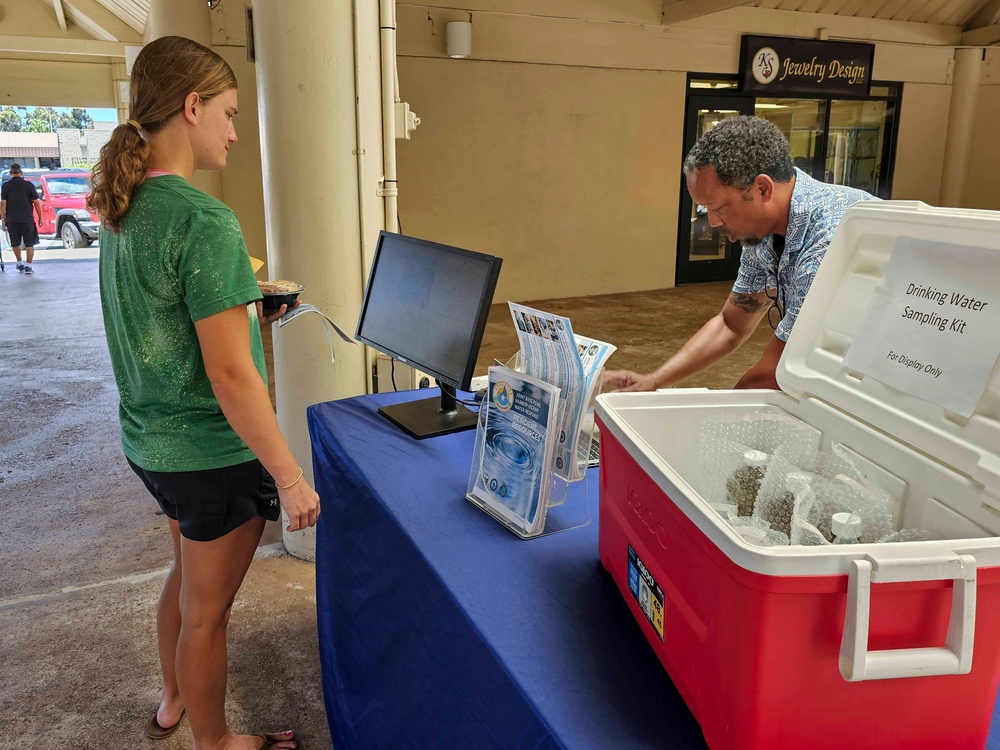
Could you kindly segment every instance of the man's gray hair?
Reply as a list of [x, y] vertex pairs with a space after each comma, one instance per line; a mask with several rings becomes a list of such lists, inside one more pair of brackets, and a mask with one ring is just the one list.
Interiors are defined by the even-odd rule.
[[738, 116], [722, 120], [702, 136], [692, 148], [684, 162], [684, 171], [688, 176], [707, 167], [714, 167], [721, 186], [742, 190], [749, 189], [758, 175], [765, 174], [777, 183], [786, 183], [791, 181], [795, 173], [788, 142], [778, 127], [766, 120], [750, 116]]

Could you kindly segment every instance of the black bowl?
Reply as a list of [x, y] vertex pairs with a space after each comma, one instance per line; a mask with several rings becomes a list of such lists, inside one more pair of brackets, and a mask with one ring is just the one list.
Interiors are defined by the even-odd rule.
[[298, 291], [285, 293], [262, 293], [263, 297], [262, 308], [266, 311], [275, 312], [280, 309], [283, 304], [291, 307], [295, 302], [300, 293], [305, 290], [300, 288]]

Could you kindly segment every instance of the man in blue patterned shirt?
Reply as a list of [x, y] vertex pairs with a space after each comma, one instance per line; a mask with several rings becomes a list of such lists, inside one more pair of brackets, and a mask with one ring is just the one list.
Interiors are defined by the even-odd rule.
[[619, 390], [640, 391], [666, 387], [703, 370], [732, 353], [748, 339], [766, 315], [775, 329], [761, 359], [736, 383], [737, 388], [777, 388], [775, 369], [809, 288], [845, 211], [857, 201], [877, 199], [868, 193], [847, 187], [822, 183], [793, 166], [788, 142], [776, 125], [756, 117], [742, 116], [724, 120], [700, 138], [683, 163], [688, 189], [694, 202], [706, 208], [709, 223], [726, 237], [743, 245], [739, 274], [732, 291], [721, 312], [706, 323], [682, 348], [653, 373], [641, 374], [629, 371], [611, 371], [605, 375], [605, 387]]

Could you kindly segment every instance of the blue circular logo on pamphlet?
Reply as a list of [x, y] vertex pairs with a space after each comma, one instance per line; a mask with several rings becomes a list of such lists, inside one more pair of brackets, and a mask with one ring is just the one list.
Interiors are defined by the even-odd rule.
[[510, 410], [514, 403], [514, 392], [511, 386], [503, 380], [494, 384], [492, 395], [492, 399], [494, 403], [500, 411], [505, 412]]

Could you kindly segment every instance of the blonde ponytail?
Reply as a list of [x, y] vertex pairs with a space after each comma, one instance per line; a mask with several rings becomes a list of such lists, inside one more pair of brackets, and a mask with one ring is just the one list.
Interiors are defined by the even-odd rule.
[[106, 227], [114, 231], [118, 231], [130, 205], [135, 190], [145, 177], [150, 162], [151, 150], [139, 131], [131, 124], [122, 124], [115, 128], [109, 140], [101, 149], [99, 162], [93, 169], [92, 182], [93, 188], [87, 200], [88, 207], [100, 215]]

